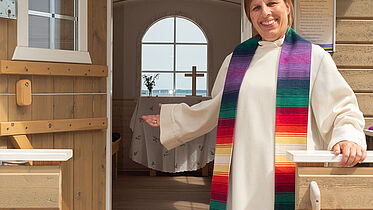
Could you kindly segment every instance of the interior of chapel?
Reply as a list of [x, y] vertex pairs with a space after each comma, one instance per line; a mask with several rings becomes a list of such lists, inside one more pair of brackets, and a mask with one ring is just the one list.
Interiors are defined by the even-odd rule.
[[[0, 197], [0, 209], [83, 210], [148, 210], [209, 210], [216, 142], [216, 128], [169, 151], [160, 143], [160, 127], [152, 127], [143, 120], [142, 115], [155, 115], [160, 113], [160, 104], [186, 103], [190, 106], [210, 99], [216, 78], [223, 62], [236, 46], [257, 34], [246, 16], [243, 0], [0, 0]], [[339, 159], [327, 151], [309, 152], [288, 152], [286, 157], [296, 165], [295, 209], [352, 209], [373, 209], [373, 71], [373, 0], [292, 0], [295, 8], [295, 31], [306, 36], [317, 30], [324, 30], [327, 37], [320, 36], [325, 43], [316, 43], [329, 52], [339, 71], [354, 92], [365, 121], [364, 133], [367, 140], [368, 157], [365, 162], [350, 168], [337, 168], [336, 164]], [[317, 18], [325, 25], [312, 23], [312, 30], [301, 24]], [[301, 11], [315, 12], [320, 16], [302, 15]]]

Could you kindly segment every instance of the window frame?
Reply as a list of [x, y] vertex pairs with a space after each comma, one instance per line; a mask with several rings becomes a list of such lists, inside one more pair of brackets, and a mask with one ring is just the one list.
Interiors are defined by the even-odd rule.
[[[143, 70], [142, 64], [141, 67], [141, 75], [144, 73], [148, 74], [167, 73], [172, 73], [173, 75], [173, 85], [172, 83], [173, 90], [173, 94], [167, 97], [179, 97], [177, 96], [176, 95], [176, 76], [178, 73], [181, 74], [192, 73], [192, 68], [190, 71], [180, 70], [178, 71], [176, 68], [176, 52], [177, 46], [185, 46], [189, 45], [196, 46], [206, 46], [206, 70], [198, 70], [198, 68], [196, 73], [205, 74], [206, 76], [206, 96], [208, 96], [208, 43], [209, 45], [208, 40], [206, 34], [198, 24], [197, 24], [193, 21], [185, 17], [175, 15], [173, 16], [167, 16], [159, 19], [152, 23], [150, 27], [146, 30], [141, 39], [141, 48], [142, 50], [144, 44], [146, 45], [173, 45], [173, 70], [166, 70], [162, 71], [156, 70]], [[157, 23], [162, 20], [166, 19], [169, 18], [174, 18], [173, 33], [174, 33], [173, 42], [146, 42], [144, 43], [143, 40], [149, 29]], [[207, 43], [188, 42], [184, 43], [185, 42], [177, 42], [176, 39], [177, 34], [176, 33], [177, 27], [176, 18], [181, 18], [187, 20], [191, 22], [200, 29]], [[141, 83], [140, 92], [140, 96], [144, 96], [142, 94], [142, 85]], [[142, 62], [142, 54], [141, 56], [141, 64]]]
[[88, 27], [87, 23], [88, 17], [88, 7], [87, 0], [78, 0], [78, 28], [78, 40], [77, 50], [67, 50], [53, 49], [39, 48], [29, 47], [29, 7], [28, 0], [19, 0], [17, 3], [17, 45], [13, 55], [12, 60], [44, 61], [50, 62], [83, 63], [90, 64], [92, 63], [90, 55], [88, 51]]

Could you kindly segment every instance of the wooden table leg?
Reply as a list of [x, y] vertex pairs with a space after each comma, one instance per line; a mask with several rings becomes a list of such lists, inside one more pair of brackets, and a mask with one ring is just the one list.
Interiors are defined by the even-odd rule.
[[156, 170], [151, 169], [149, 172], [151, 173], [148, 175], [152, 176], [156, 176]]
[[208, 175], [208, 164], [206, 164], [202, 169], [202, 177], [207, 177]]

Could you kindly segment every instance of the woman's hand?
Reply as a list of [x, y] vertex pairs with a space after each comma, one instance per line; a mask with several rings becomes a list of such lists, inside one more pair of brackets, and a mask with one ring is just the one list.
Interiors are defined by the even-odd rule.
[[[147, 122], [150, 126], [155, 127], [160, 127], [160, 115], [143, 115], [141, 118]], [[159, 108], [161, 109], [162, 104], [159, 104]]]
[[367, 153], [361, 146], [355, 143], [350, 141], [345, 140], [340, 142], [339, 142], [333, 146], [333, 150], [336, 156], [342, 153], [342, 159], [340, 163], [340, 166], [345, 167], [351, 167], [365, 160]]

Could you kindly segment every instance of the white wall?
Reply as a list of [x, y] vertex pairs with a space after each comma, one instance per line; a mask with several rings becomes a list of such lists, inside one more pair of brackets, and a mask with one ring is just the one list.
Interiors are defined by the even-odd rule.
[[197, 23], [205, 32], [209, 43], [208, 50], [208, 69], [209, 73], [208, 84], [210, 91], [212, 87], [221, 64], [226, 56], [233, 51], [234, 47], [240, 43], [241, 37], [241, 9], [240, 5], [222, 1], [214, 0], [129, 0], [114, 4], [114, 10], [113, 15], [114, 19], [113, 50], [113, 99], [132, 99], [136, 98], [140, 95], [141, 83], [141, 40], [148, 27], [154, 22], [165, 16], [175, 15], [187, 17]]

